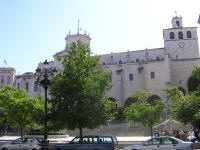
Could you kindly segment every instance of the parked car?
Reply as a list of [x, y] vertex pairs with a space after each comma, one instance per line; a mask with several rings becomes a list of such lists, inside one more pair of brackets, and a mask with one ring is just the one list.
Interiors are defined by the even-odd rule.
[[193, 143], [191, 142], [185, 142], [179, 139], [172, 137], [154, 137], [156, 138], [152, 138], [148, 140], [142, 144], [138, 145], [134, 145], [125, 147], [124, 150], [193, 150]]
[[117, 137], [111, 136], [83, 136], [82, 138], [80, 137], [75, 137], [71, 142], [64, 144], [59, 144], [52, 147], [53, 150], [118, 150], [118, 142], [116, 138]]
[[49, 142], [44, 140], [43, 138], [35, 137], [21, 137], [23, 138], [19, 138], [15, 140], [10, 143], [6, 144], [3, 144], [1, 147], [0, 145], [0, 150], [48, 150], [50, 149], [49, 144]]

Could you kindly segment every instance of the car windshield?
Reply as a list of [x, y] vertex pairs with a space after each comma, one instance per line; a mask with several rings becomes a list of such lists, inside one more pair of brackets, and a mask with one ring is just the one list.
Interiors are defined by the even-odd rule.
[[22, 138], [19, 138], [13, 141], [11, 142], [14, 144], [21, 144], [22, 142]]
[[28, 143], [32, 143], [34, 139], [32, 138], [23, 138], [23, 142], [24, 144]]
[[167, 145], [178, 144], [178, 142], [171, 138], [162, 138], [161, 141], [162, 146], [163, 145]]
[[37, 138], [38, 142], [42, 144], [44, 144], [48, 143], [48, 141], [42, 138]]
[[80, 143], [80, 137], [77, 137], [75, 138], [70, 142], [75, 144], [77, 143]]
[[150, 141], [145, 142], [145, 145], [159, 145], [160, 143], [160, 139], [158, 138], [154, 138], [152, 139], [148, 140]]

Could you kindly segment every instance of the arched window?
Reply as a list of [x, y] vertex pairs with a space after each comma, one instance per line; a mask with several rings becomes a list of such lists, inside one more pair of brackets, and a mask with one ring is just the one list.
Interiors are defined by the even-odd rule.
[[29, 84], [30, 83], [26, 82], [26, 89], [28, 93], [29, 91]]
[[16, 80], [13, 84], [13, 85], [16, 89]]
[[3, 86], [4, 82], [4, 75], [2, 75], [1, 78], [1, 83]]
[[36, 80], [34, 83], [34, 92], [37, 92], [38, 90], [38, 85]]
[[140, 62], [139, 57], [138, 59], [137, 57], [136, 62]]
[[175, 37], [174, 36], [174, 32], [170, 32], [170, 39], [174, 39]]
[[20, 83], [17, 83], [18, 92], [20, 89]]
[[176, 27], [179, 27], [180, 26], [180, 22], [178, 21], [176, 21]]
[[179, 39], [183, 39], [183, 34], [180, 30], [178, 33], [178, 35]]
[[187, 31], [187, 38], [191, 38], [192, 37], [191, 32], [192, 31]]
[[156, 59], [158, 61], [161, 59], [157, 56]]
[[120, 59], [119, 64], [122, 64], [122, 60], [121, 61]]
[[11, 77], [9, 76], [7, 76], [7, 84], [10, 84], [11, 80]]

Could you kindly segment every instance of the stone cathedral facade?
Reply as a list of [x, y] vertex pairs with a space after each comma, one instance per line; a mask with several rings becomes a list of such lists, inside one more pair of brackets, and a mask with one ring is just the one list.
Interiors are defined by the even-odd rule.
[[[188, 93], [187, 86], [187, 80], [195, 66], [200, 65], [199, 50], [198, 40], [197, 33], [197, 27], [184, 27], [182, 23], [182, 17], [175, 16], [171, 19], [172, 27], [167, 29], [163, 30], [164, 47], [152, 49], [147, 49], [135, 51], [130, 51], [100, 55], [100, 60], [99, 65], [101, 65], [104, 70], [108, 70], [112, 71], [112, 76], [111, 80], [113, 84], [113, 86], [111, 90], [107, 92], [107, 96], [111, 99], [116, 101], [118, 106], [119, 107], [124, 108], [129, 98], [136, 90], [141, 89], [145, 90], [151, 93], [154, 93], [156, 97], [162, 98], [167, 102], [166, 96], [163, 89], [172, 86], [177, 86], [186, 94]], [[32, 97], [36, 96], [40, 93], [44, 92], [42, 87], [37, 86], [35, 77], [34, 73], [25, 73], [25, 74], [16, 76], [15, 85], [18, 88], [22, 88], [27, 89], [30, 93]], [[90, 44], [91, 38], [86, 34], [81, 34], [68, 34], [66, 38], [66, 46], [64, 50], [55, 54], [54, 56], [54, 61], [50, 62], [49, 67], [54, 67], [59, 70], [63, 70], [63, 65], [57, 60], [57, 56], [63, 56], [68, 54], [69, 50], [69, 45], [73, 42], [80, 40], [86, 44]], [[38, 67], [43, 68], [42, 63], [39, 63]]]

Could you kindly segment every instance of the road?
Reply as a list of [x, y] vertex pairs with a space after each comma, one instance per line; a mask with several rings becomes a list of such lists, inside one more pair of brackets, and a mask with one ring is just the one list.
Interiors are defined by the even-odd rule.
[[[144, 141], [146, 141], [146, 138], [148, 139], [149, 137], [139, 137], [141, 138], [137, 137], [118, 137], [119, 142], [119, 146], [121, 150], [124, 149], [122, 148], [129, 145], [133, 145], [141, 143]], [[50, 145], [54, 145], [58, 143], [67, 143], [74, 137], [70, 137], [68, 138], [59, 138], [49, 139], [50, 141]], [[19, 137], [7, 137], [3, 136], [5, 137], [0, 137], [0, 145], [7, 143]], [[200, 150], [200, 143], [194, 143], [194, 149], [196, 150]]]
[[[119, 146], [121, 150], [123, 149], [123, 147], [130, 145], [139, 144], [135, 142], [119, 142]], [[9, 141], [0, 141], [0, 146], [3, 144], [9, 143]], [[52, 146], [58, 143], [52, 143], [51, 141], [50, 145]], [[59, 141], [59, 144], [63, 144], [65, 143], [60, 143]]]

